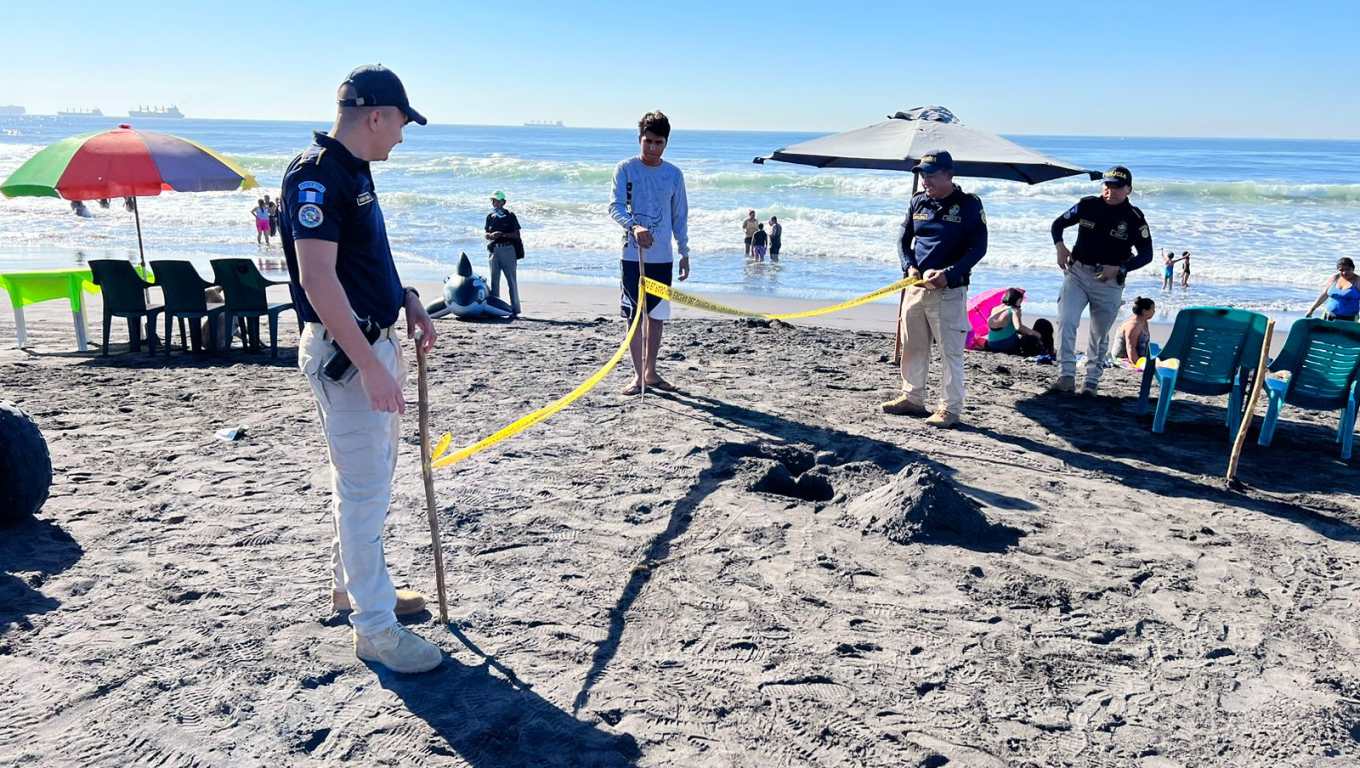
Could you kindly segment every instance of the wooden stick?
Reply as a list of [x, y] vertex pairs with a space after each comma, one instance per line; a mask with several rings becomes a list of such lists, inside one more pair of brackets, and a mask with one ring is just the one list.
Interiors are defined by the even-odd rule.
[[421, 465], [426, 501], [427, 515], [430, 528], [435, 565], [440, 619], [442, 624], [448, 624], [445, 582], [445, 577], [434, 495], [430, 450], [429, 427], [428, 389], [426, 367], [426, 356], [423, 346], [424, 333], [418, 330], [415, 337], [418, 374], [418, 391], [419, 435], [421, 450]]
[[[905, 288], [900, 293], [896, 325], [896, 331], [892, 363], [895, 365], [900, 364], [902, 348], [901, 342], [902, 336], [902, 309], [905, 299]], [[917, 193], [920, 178], [918, 173], [914, 172], [912, 174], [913, 180], [911, 197]], [[911, 226], [909, 217], [907, 226]], [[907, 215], [910, 216], [910, 210]]]
[[645, 372], [647, 368], [649, 345], [649, 314], [646, 309], [647, 301], [647, 295], [645, 291], [645, 249], [638, 243], [638, 249], [639, 279], [638, 292], [639, 311], [642, 315], [639, 320], [641, 335], [641, 370], [637, 372], [639, 379], [639, 398], [645, 398], [646, 390], [646, 379]]
[[897, 315], [894, 352], [892, 362], [895, 365], [900, 364], [901, 360], [902, 342], [901, 344], [902, 321], [901, 316], [905, 298], [905, 288], [899, 293], [899, 306], [897, 311]]
[[1254, 417], [1255, 408], [1267, 374], [1267, 358], [1273, 337], [1274, 319], [1268, 319], [1252, 389], [1243, 419], [1238, 429], [1230, 457], [1226, 478], [1229, 484], [1237, 483], [1236, 476], [1241, 452], [1244, 446], [1248, 429]]

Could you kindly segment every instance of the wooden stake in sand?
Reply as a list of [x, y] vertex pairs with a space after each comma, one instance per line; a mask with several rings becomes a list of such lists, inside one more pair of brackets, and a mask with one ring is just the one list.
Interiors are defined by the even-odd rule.
[[425, 353], [423, 345], [423, 332], [417, 331], [415, 338], [418, 374], [418, 392], [419, 436], [421, 451], [421, 466], [426, 499], [427, 515], [431, 533], [436, 575], [440, 619], [442, 624], [448, 624], [444, 569], [434, 496], [429, 437], [428, 391]]
[[[892, 364], [896, 365], [900, 364], [902, 348], [901, 349], [902, 335], [902, 321], [901, 317], [905, 299], [905, 288], [900, 293], [896, 327], [894, 352], [892, 360]], [[917, 193], [919, 182], [919, 173], [913, 171], [912, 198]], [[911, 226], [909, 218], [906, 226]]]
[[1239, 459], [1246, 439], [1248, 429], [1254, 417], [1255, 408], [1267, 374], [1267, 357], [1271, 346], [1274, 324], [1274, 319], [1268, 319], [1252, 389], [1242, 421], [1237, 431], [1229, 462], [1226, 478], [1228, 485], [1233, 486], [1238, 484], [1236, 478]]

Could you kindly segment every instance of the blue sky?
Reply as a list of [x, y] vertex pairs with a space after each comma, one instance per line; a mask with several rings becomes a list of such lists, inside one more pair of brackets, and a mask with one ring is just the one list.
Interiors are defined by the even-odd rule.
[[226, 4], [80, 0], [9, 5], [0, 104], [19, 104], [39, 114], [74, 105], [119, 114], [139, 103], [177, 103], [189, 116], [317, 120], [330, 116], [335, 86], [354, 65], [379, 60], [401, 74], [415, 105], [435, 122], [507, 124], [542, 118], [579, 126], [628, 126], [647, 108], [663, 108], [678, 127], [732, 129], [840, 130], [872, 122], [895, 110], [926, 104], [944, 104], [970, 124], [1006, 133], [1360, 138], [1360, 2], [1245, 2], [881, 3], [757, 2], [374, 2], [283, 0]]

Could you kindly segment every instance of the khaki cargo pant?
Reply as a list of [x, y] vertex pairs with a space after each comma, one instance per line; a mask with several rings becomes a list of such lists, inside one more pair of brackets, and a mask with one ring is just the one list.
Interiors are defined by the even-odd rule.
[[901, 373], [904, 394], [915, 404], [926, 406], [931, 343], [939, 344], [942, 363], [942, 395], [939, 401], [939, 407], [962, 416], [965, 395], [964, 378], [964, 351], [966, 334], [969, 328], [966, 312], [967, 287], [932, 289], [915, 286], [906, 289], [901, 311]]

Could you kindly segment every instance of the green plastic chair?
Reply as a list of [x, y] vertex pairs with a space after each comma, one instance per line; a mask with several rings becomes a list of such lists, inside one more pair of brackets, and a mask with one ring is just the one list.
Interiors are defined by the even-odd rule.
[[[150, 265], [164, 296], [165, 324], [165, 352], [168, 357], [171, 351], [172, 325], [177, 319], [182, 349], [197, 351], [203, 350], [199, 320], [208, 318], [209, 340], [209, 349], [217, 349], [216, 319], [226, 310], [223, 305], [208, 307], [204, 290], [216, 284], [203, 279], [190, 262], [181, 260], [152, 260]], [[186, 341], [186, 320], [190, 320], [188, 337]]]
[[141, 321], [145, 320], [148, 352], [154, 354], [156, 345], [155, 327], [157, 317], [164, 308], [160, 306], [148, 306], [146, 299], [146, 290], [155, 285], [142, 279], [130, 262], [119, 260], [90, 260], [89, 265], [94, 283], [99, 286], [102, 296], [103, 319], [102, 340], [102, 355], [108, 355], [111, 318], [116, 317], [127, 319], [131, 351], [141, 349]]
[[1281, 353], [1268, 368], [1273, 372], [1288, 372], [1288, 379], [1268, 378], [1265, 383], [1269, 399], [1267, 412], [1258, 440], [1259, 445], [1268, 446], [1273, 438], [1282, 406], [1286, 403], [1309, 410], [1342, 411], [1335, 441], [1341, 443], [1341, 456], [1344, 461], [1351, 458], [1356, 415], [1360, 369], [1360, 324], [1352, 321], [1329, 321], [1318, 319], [1302, 319], [1294, 323]]
[[[244, 348], [260, 349], [259, 318], [267, 315], [270, 329], [271, 356], [277, 356], [279, 314], [294, 307], [292, 303], [269, 304], [266, 291], [269, 286], [286, 284], [285, 282], [268, 280], [259, 272], [252, 260], [244, 258], [227, 258], [211, 260], [216, 283], [223, 288], [226, 304], [227, 322], [229, 328], [239, 325]], [[227, 338], [227, 351], [231, 350], [232, 340]]]
[[1229, 395], [1229, 401], [1225, 419], [1230, 439], [1234, 439], [1242, 416], [1244, 392], [1248, 374], [1258, 362], [1268, 318], [1259, 313], [1222, 307], [1194, 307], [1181, 310], [1178, 314], [1170, 337], [1157, 356], [1150, 358], [1145, 366], [1137, 410], [1140, 415], [1147, 412], [1151, 382], [1155, 377], [1160, 389], [1152, 431], [1159, 434], [1164, 431], [1173, 397], [1178, 391], [1207, 396]]

